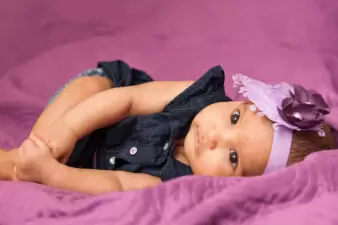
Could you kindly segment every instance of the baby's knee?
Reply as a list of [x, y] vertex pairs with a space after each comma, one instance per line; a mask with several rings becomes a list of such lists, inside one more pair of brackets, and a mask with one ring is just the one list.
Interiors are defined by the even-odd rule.
[[86, 82], [94, 83], [100, 87], [98, 88], [109, 88], [113, 87], [113, 82], [109, 76], [100, 68], [96, 68], [94, 69], [90, 69], [80, 74], [70, 81], [73, 82], [81, 82], [88, 83]]

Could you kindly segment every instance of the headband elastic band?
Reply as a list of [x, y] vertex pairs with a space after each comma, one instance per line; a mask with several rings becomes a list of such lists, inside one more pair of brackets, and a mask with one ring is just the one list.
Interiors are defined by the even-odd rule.
[[286, 167], [287, 162], [289, 157], [290, 149], [291, 151], [292, 137], [293, 133], [292, 130], [282, 126], [274, 126], [275, 130], [274, 134], [272, 147], [270, 155], [269, 160], [264, 173], [269, 173]]

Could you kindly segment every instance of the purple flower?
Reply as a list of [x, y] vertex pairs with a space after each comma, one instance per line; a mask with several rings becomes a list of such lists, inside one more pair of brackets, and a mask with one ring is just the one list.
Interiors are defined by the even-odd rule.
[[329, 106], [325, 102], [323, 98], [320, 94], [312, 92], [299, 85], [294, 85], [294, 94], [290, 92], [290, 97], [285, 98], [282, 102], [282, 107], [277, 109], [281, 117], [287, 122], [293, 125], [302, 129], [309, 129], [313, 128], [318, 125], [324, 121], [324, 116], [330, 112]]

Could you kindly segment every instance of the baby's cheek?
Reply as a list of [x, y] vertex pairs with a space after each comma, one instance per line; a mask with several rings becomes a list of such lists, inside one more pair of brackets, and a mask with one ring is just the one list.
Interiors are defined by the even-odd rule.
[[201, 175], [214, 176], [227, 176], [227, 171], [225, 166], [225, 162], [223, 163], [220, 162], [219, 158], [213, 156], [208, 154], [205, 155], [205, 156], [198, 161], [198, 163], [195, 168], [196, 172]]
[[204, 157], [199, 157], [191, 163], [191, 167], [195, 175], [209, 175], [210, 171], [212, 168], [213, 167], [209, 165], [208, 158]]

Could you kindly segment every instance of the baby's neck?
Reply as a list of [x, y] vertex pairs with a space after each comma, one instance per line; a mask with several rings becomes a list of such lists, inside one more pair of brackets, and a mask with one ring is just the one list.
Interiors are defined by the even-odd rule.
[[189, 161], [187, 157], [186, 156], [185, 150], [184, 147], [184, 140], [179, 140], [175, 142], [175, 156], [176, 160], [177, 160], [184, 164], [189, 166]]

